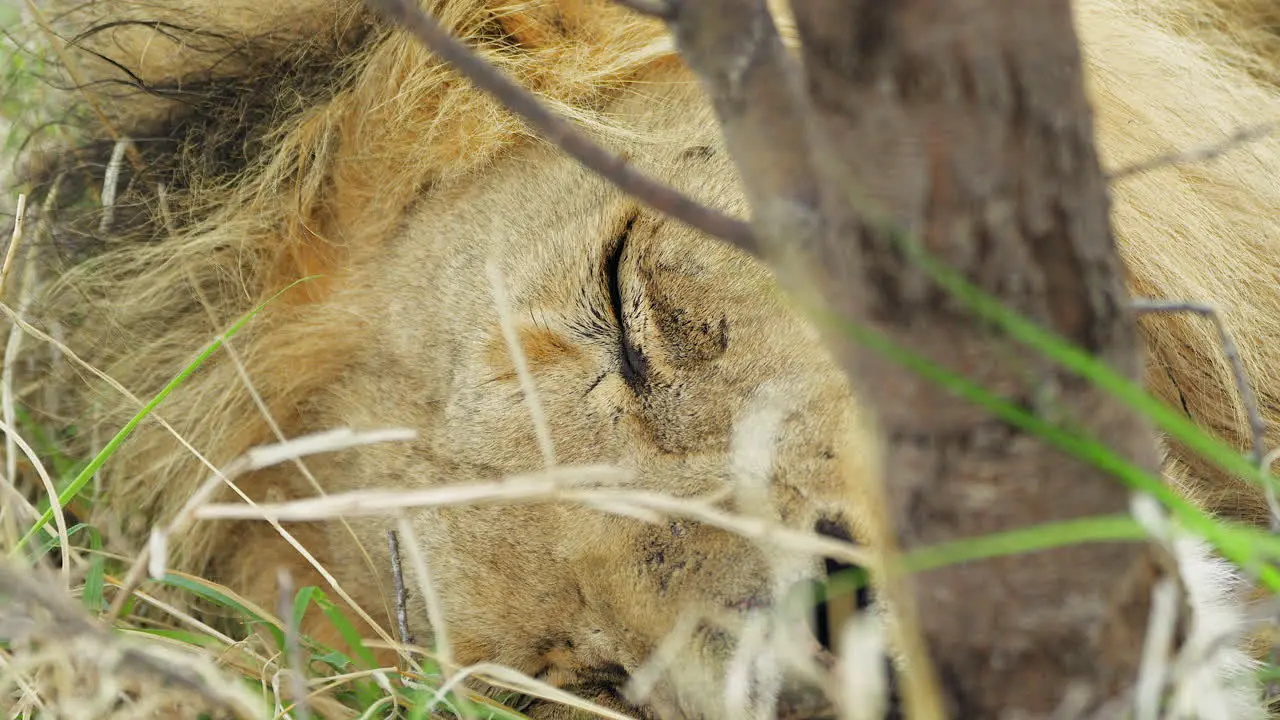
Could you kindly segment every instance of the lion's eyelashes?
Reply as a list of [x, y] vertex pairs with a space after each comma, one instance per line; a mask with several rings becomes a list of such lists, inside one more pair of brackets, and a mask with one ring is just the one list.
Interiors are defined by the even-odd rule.
[[630, 315], [625, 307], [620, 278], [620, 271], [628, 240], [639, 214], [632, 214], [613, 241], [605, 263], [605, 272], [611, 310], [617, 326], [619, 351], [619, 368], [623, 378], [631, 388], [637, 389], [646, 383], [648, 373], [648, 360], [641, 348], [635, 343], [635, 339], [628, 330]]

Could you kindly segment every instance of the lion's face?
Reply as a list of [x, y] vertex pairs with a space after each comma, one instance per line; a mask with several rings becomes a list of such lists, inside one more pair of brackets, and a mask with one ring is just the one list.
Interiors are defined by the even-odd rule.
[[[560, 465], [613, 463], [634, 473], [629, 489], [707, 500], [721, 511], [768, 515], [791, 528], [850, 539], [866, 537], [856, 486], [868, 460], [850, 441], [859, 423], [847, 384], [813, 328], [790, 305], [761, 263], [636, 203], [550, 148], [516, 151], [476, 178], [439, 192], [414, 211], [385, 263], [352, 285], [384, 305], [364, 308], [380, 339], [339, 397], [348, 420], [359, 406], [362, 422], [408, 424], [421, 430], [422, 440], [410, 450], [390, 446], [367, 450], [342, 474], [376, 487], [483, 481], [544, 466], [532, 421], [495, 305], [485, 263], [492, 258], [506, 279], [510, 316], [520, 338]], [[576, 505], [460, 508], [417, 517], [418, 540], [426, 544], [444, 606], [453, 650], [460, 662], [499, 661], [605, 702], [615, 697], [679, 625], [691, 633], [648, 696], [650, 707], [662, 717], [728, 717], [723, 686], [745, 620], [770, 608], [798, 582], [824, 574], [821, 557], [762, 550], [760, 544], [689, 517], [649, 522]], [[662, 130], [669, 143], [622, 146], [634, 163], [665, 181], [730, 212], [743, 211], [732, 164], [719, 148], [716, 126], [692, 86], [676, 86], [624, 101], [614, 112], [629, 129]], [[791, 645], [818, 650], [816, 639], [800, 624]], [[426, 621], [425, 605], [415, 597], [418, 625]], [[371, 532], [365, 545], [377, 549], [383, 542]]]

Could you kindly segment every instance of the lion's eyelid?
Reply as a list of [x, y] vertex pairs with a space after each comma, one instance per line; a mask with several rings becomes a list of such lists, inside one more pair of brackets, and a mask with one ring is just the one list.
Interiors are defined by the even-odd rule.
[[637, 213], [630, 216], [622, 229], [614, 239], [605, 262], [605, 271], [612, 311], [617, 325], [619, 344], [619, 369], [626, 383], [634, 388], [644, 384], [648, 373], [648, 360], [640, 349], [632, 341], [627, 328], [627, 315], [624, 308], [620, 278], [621, 263], [632, 230], [638, 217]]

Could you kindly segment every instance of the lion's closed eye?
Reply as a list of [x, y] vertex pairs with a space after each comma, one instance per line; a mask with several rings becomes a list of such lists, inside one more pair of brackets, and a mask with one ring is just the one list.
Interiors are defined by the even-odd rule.
[[626, 304], [628, 299], [624, 296], [620, 273], [629, 238], [637, 219], [637, 215], [632, 215], [615, 238], [606, 256], [604, 268], [612, 313], [617, 325], [619, 349], [618, 357], [620, 373], [629, 387], [636, 391], [647, 382], [649, 370], [648, 358], [637, 344], [635, 334], [629, 331], [629, 324], [633, 319], [638, 303]]

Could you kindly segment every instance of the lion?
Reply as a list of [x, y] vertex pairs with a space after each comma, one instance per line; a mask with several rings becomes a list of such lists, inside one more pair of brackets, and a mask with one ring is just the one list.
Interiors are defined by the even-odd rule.
[[[30, 313], [33, 323], [65, 327], [68, 346], [134, 395], [75, 379], [67, 364], [43, 368], [44, 379], [78, 389], [37, 410], [46, 420], [112, 433], [219, 332], [269, 299], [247, 327], [172, 393], [105, 466], [91, 521], [112, 531], [118, 548], [137, 553], [151, 528], [171, 520], [210, 474], [261, 443], [337, 427], [414, 429], [416, 440], [363, 446], [309, 460], [309, 475], [286, 463], [238, 478], [238, 491], [258, 503], [370, 488], [411, 489], [490, 481], [555, 465], [609, 465], [627, 470], [631, 489], [689, 498], [713, 496], [725, 511], [759, 512], [791, 529], [865, 545], [876, 522], [863, 493], [877, 466], [873, 423], [812, 325], [789, 304], [762, 263], [641, 205], [555, 150], [421, 47], [350, 0], [298, 0], [293, 3], [108, 1], [61, 6], [50, 22], [69, 42], [63, 54], [85, 140], [35, 175], [59, 186], [63, 214], [108, 175], [117, 188], [107, 221], [96, 210], [81, 233], [62, 229], [40, 261], [59, 277]], [[841, 567], [815, 554], [777, 551], [693, 517], [640, 518], [552, 501], [449, 507], [406, 513], [413, 541], [430, 561], [438, 608], [410, 583], [407, 626], [418, 638], [431, 636], [430, 612], [438, 610], [455, 664], [500, 663], [618, 711], [663, 719], [740, 717], [725, 686], [741, 636], [793, 587]], [[604, 0], [425, 0], [423, 7], [505, 73], [643, 171], [717, 209], [742, 217], [747, 209], [709, 108], [660, 24]], [[1075, 7], [1103, 162], [1113, 171], [1167, 152], [1198, 148], [1271, 116], [1280, 106], [1277, 37], [1258, 22], [1273, 10], [1262, 0], [1080, 0]], [[1214, 157], [1117, 177], [1111, 215], [1133, 295], [1210, 303], [1232, 334], [1269, 427], [1280, 428], [1279, 184], [1280, 142], [1262, 137]], [[265, 608], [275, 606], [279, 566], [299, 584], [342, 589], [363, 611], [369, 637], [394, 634], [389, 516], [282, 526], [315, 562], [264, 522], [203, 521], [169, 541], [167, 566], [219, 581]], [[1213, 326], [1199, 318], [1157, 314], [1142, 318], [1150, 388], [1205, 428], [1242, 449], [1248, 447], [1248, 418]], [[1243, 629], [1243, 580], [1190, 540], [1178, 547], [1196, 615], [1187, 643], [1210, 645]], [[1239, 644], [1219, 650], [1174, 698], [1177, 711], [1209, 717], [1262, 718], [1250, 661]], [[1222, 516], [1262, 523], [1268, 514], [1259, 493], [1169, 444], [1164, 475], [1192, 500]], [[826, 717], [812, 680], [789, 672], [754, 687], [785, 717]], [[688, 632], [640, 702], [624, 690], [679, 626]], [[820, 625], [797, 643], [818, 658], [833, 646], [837, 629]], [[337, 645], [337, 632], [318, 615], [305, 618], [307, 633]], [[765, 479], [757, 506], [732, 491], [744, 477]], [[539, 701], [527, 711], [534, 718], [572, 717], [562, 705]], [[875, 612], [875, 593], [858, 595], [858, 608]]]

